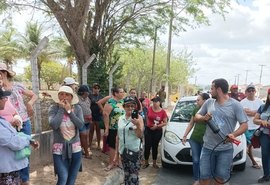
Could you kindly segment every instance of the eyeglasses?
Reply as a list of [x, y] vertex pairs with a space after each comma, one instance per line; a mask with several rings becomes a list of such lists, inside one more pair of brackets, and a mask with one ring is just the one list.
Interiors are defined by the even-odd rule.
[[247, 92], [255, 92], [255, 90], [253, 89], [249, 89], [251, 90], [247, 90]]

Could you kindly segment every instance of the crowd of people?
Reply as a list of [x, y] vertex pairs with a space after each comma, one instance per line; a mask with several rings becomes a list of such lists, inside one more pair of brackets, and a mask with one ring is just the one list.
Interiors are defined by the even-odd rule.
[[[131, 88], [128, 93], [121, 87], [114, 87], [110, 90], [112, 95], [103, 97], [100, 93], [101, 86], [96, 82], [92, 86], [80, 85], [72, 77], [66, 77], [57, 93], [50, 95], [54, 102], [50, 107], [48, 113], [49, 124], [53, 131], [53, 140], [52, 151], [54, 167], [58, 185], [71, 185], [75, 184], [78, 173], [82, 166], [82, 157], [92, 160], [93, 137], [95, 132], [98, 150], [108, 153], [108, 164], [104, 170], [109, 171], [119, 166], [124, 172], [124, 182], [128, 185], [134, 185], [139, 184], [139, 170], [147, 168], [152, 164], [153, 168], [159, 169], [157, 161], [159, 143], [162, 137], [163, 127], [167, 125], [168, 117], [167, 113], [162, 106], [166, 98], [165, 86], [161, 86], [161, 88], [154, 97], [148, 98], [144, 91], [139, 98], [135, 88]], [[215, 79], [211, 85], [211, 99], [208, 93], [197, 93], [197, 106], [194, 110], [189, 124], [183, 136], [182, 142], [184, 146], [188, 141], [192, 149], [193, 171], [193, 185], [209, 185], [214, 178], [214, 184], [222, 184], [230, 177], [233, 155], [233, 148], [231, 143], [241, 134], [245, 134], [247, 141], [247, 153], [252, 163], [253, 168], [260, 169], [261, 167], [253, 156], [251, 140], [255, 131], [260, 127], [261, 133], [260, 138], [262, 158], [263, 176], [258, 179], [258, 183], [268, 182], [270, 178], [270, 141], [269, 137], [270, 131], [269, 121], [270, 109], [270, 89], [265, 104], [255, 96], [256, 88], [252, 83], [246, 87], [245, 95], [240, 97], [236, 90], [237, 86], [233, 85], [229, 91], [229, 83], [224, 79]], [[0, 184], [20, 184], [25, 185], [29, 184], [29, 154], [26, 154], [31, 145], [35, 149], [39, 147], [39, 143], [31, 138], [31, 126], [30, 117], [33, 113], [33, 105], [38, 97], [30, 90], [26, 89], [23, 85], [13, 82], [12, 78], [17, 75], [4, 64], [0, 63], [0, 155], [5, 156], [7, 160], [1, 161], [0, 170]], [[210, 124], [214, 125], [227, 137], [224, 142], [211, 128]], [[101, 146], [102, 130], [104, 128], [103, 141], [103, 146]], [[24, 103], [24, 96], [28, 97], [29, 101]], [[194, 128], [191, 137], [186, 137]], [[237, 122], [241, 125], [235, 130]], [[153, 161], [149, 162], [150, 153]]]

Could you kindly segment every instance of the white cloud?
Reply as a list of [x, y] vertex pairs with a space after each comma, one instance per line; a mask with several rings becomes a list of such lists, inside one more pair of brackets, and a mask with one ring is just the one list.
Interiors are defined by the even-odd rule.
[[[197, 77], [197, 84], [209, 85], [213, 79], [222, 77], [227, 79], [230, 84], [235, 83], [236, 78], [239, 73], [239, 84], [244, 84], [246, 77], [246, 70], [248, 70], [248, 74], [247, 83], [253, 82], [258, 84], [260, 80], [261, 65], [263, 65], [263, 73], [261, 81], [265, 85], [270, 84], [270, 64], [268, 61], [270, 58], [270, 39], [269, 34], [270, 16], [269, 12], [270, 8], [270, 1], [260, 0], [251, 1], [247, 0], [240, 3], [232, 2], [232, 8], [226, 16], [225, 22], [219, 15], [210, 15], [211, 26], [202, 26], [194, 30], [189, 30], [181, 35], [181, 37], [173, 36], [173, 49], [186, 48], [192, 52], [197, 62], [196, 66], [199, 70], [193, 75]], [[189, 81], [194, 84], [195, 77]]]

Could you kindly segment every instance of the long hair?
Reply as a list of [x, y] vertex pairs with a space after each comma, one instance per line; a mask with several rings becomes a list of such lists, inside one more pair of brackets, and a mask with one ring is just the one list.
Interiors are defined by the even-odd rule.
[[268, 90], [266, 102], [262, 111], [263, 112], [267, 110], [270, 104], [270, 97], [269, 99], [270, 95], [269, 97], [270, 92], [269, 94], [270, 90], [269, 88]]

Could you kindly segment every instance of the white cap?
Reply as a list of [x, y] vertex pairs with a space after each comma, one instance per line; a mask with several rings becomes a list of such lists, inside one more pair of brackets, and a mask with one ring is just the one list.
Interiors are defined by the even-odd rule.
[[79, 85], [79, 83], [75, 81], [72, 77], [66, 77], [64, 80], [64, 85], [73, 85], [74, 84]]

